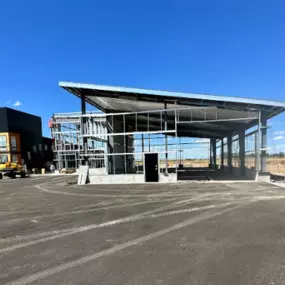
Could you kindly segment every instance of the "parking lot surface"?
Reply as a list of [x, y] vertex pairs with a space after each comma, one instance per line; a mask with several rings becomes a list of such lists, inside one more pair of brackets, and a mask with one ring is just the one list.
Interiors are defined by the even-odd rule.
[[214, 284], [218, 285], [241, 284], [285, 284], [285, 189], [272, 184], [248, 182], [204, 183], [187, 182], [171, 184], [117, 185], [94, 185], [80, 186], [70, 183], [75, 177], [40, 176], [13, 180], [7, 179], [0, 181], [0, 284], [18, 285], [27, 284], [156, 284]]

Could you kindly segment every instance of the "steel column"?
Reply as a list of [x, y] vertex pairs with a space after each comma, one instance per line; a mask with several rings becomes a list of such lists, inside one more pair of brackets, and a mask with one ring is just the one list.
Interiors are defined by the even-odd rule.
[[213, 161], [212, 146], [211, 140], [210, 142], [209, 156], [210, 158], [210, 166], [212, 169]]
[[81, 97], [81, 116], [82, 114], [81, 121], [81, 134], [83, 137], [83, 154], [84, 152], [83, 163], [81, 164], [86, 165], [88, 165], [88, 157], [86, 156], [87, 152], [87, 137], [83, 136], [86, 134], [86, 117], [82, 116], [86, 114], [86, 106], [85, 95], [82, 94]]
[[[124, 135], [124, 152], [127, 153], [128, 153], [128, 135]], [[127, 157], [128, 156], [124, 155], [124, 167], [125, 173], [126, 175], [128, 171], [127, 167], [128, 169], [127, 161]], [[125, 115], [123, 115], [123, 130], [125, 133], [127, 129], [128, 131], [128, 127], [126, 122]]]
[[258, 158], [259, 154], [258, 156], [258, 137], [259, 139], [258, 133], [256, 133], [254, 134], [255, 144], [255, 149], [254, 147], [255, 151], [255, 169], [258, 170], [258, 164], [259, 166]]
[[[60, 151], [56, 153], [58, 153], [58, 170], [61, 170], [63, 167], [63, 156], [61, 150], [62, 152], [62, 134], [59, 133], [55, 135], [56, 137], [55, 141], [57, 140], [56, 145], [57, 143], [57, 148], [59, 144], [58, 142], [60, 142]], [[60, 132], [61, 132], [61, 126], [59, 123], [58, 126], [57, 131]], [[58, 140], [56, 139], [58, 138]]]
[[228, 155], [228, 166], [229, 172], [232, 172], [232, 134], [231, 134], [227, 137], [227, 141]]
[[216, 140], [215, 138], [211, 138], [210, 143], [211, 143], [212, 153], [212, 163], [211, 163], [213, 168], [216, 169]]
[[[167, 133], [165, 133], [165, 173], [168, 173], [168, 142]], [[167, 111], [165, 111], [164, 114], [164, 121], [165, 131], [167, 131]], [[167, 108], [167, 103], [164, 103], [164, 106], [166, 110]]]
[[144, 152], [144, 136], [142, 133], [141, 138], [142, 148], [142, 152]]
[[224, 139], [221, 139], [221, 166], [223, 169], [224, 165]]
[[[129, 137], [127, 134], [125, 137], [125, 153], [128, 153], [129, 151]], [[125, 172], [128, 173], [129, 171], [128, 159], [128, 155], [126, 155], [125, 158]]]
[[266, 156], [267, 150], [266, 152], [267, 146], [267, 119], [263, 112], [262, 114], [261, 112], [261, 147], [260, 158], [261, 172], [266, 172], [267, 169], [266, 164]]
[[240, 172], [241, 176], [244, 176], [245, 174], [245, 133], [244, 131], [239, 133], [239, 152], [240, 168]]

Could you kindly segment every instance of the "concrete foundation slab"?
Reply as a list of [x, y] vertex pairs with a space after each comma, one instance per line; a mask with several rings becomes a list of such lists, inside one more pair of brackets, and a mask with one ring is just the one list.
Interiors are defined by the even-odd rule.
[[[132, 184], [143, 183], [145, 182], [145, 178], [144, 174], [115, 174], [115, 175], [92, 172], [89, 177], [90, 181], [90, 184]], [[172, 183], [177, 182], [177, 174], [175, 173], [160, 173], [159, 176], [159, 182], [157, 183]]]
[[259, 172], [257, 176], [257, 181], [260, 182], [269, 182], [271, 181], [270, 174], [269, 172]]
[[90, 184], [129, 184], [144, 183], [144, 175], [142, 174], [117, 174], [113, 175], [113, 174], [106, 175], [102, 174], [103, 175], [90, 175]]

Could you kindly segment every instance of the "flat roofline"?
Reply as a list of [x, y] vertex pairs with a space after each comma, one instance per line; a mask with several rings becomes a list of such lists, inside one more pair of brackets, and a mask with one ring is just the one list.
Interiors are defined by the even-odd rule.
[[9, 111], [21, 113], [26, 115], [35, 117], [41, 119], [41, 117], [37, 115], [36, 115], [23, 111], [8, 107], [0, 107], [0, 111], [2, 109], [10, 110]]
[[[225, 102], [234, 103], [255, 105], [259, 105], [285, 108], [285, 102], [272, 100], [240, 97], [236, 97], [215, 95], [210, 95], [193, 93], [175, 92], [156, 90], [144, 89], [125, 87], [114, 86], [100, 85], [85, 83], [79, 83], [64, 81], [60, 81], [59, 86], [66, 89], [68, 88], [85, 89], [89, 89], [100, 91], [107, 91], [117, 93], [126, 93], [146, 95], [153, 96], [166, 97], [170, 97], [180, 99], [181, 98], [195, 99], [209, 101]], [[91, 94], [87, 96], [93, 96]], [[80, 96], [80, 94], [77, 95]]]

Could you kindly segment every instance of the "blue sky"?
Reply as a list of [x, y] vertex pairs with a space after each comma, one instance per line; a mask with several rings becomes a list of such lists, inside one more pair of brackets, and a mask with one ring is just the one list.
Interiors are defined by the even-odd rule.
[[[242, 0], [232, 1], [184, 1], [150, 0], [94, 1], [52, 0], [46, 1], [26, 0], [10, 0], [0, 2], [0, 105], [13, 106], [17, 101], [21, 102], [15, 108], [38, 115], [42, 117], [44, 135], [49, 135], [47, 124], [48, 118], [55, 112], [64, 112], [79, 111], [79, 100], [58, 87], [58, 81], [63, 80], [113, 85], [235, 96], [281, 100], [285, 100], [285, 58], [284, 15], [285, 1], [246, 1]], [[272, 122], [272, 133], [285, 130], [285, 116], [281, 116]], [[280, 145], [285, 144], [285, 139], [275, 140]]]

